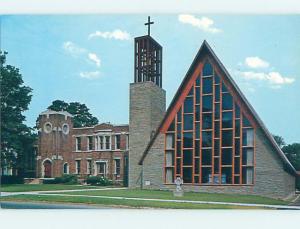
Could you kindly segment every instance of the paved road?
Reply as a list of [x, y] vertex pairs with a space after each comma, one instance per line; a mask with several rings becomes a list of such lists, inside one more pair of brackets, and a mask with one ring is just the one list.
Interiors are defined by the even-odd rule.
[[6, 209], [111, 209], [112, 207], [107, 206], [103, 206], [99, 205], [95, 206], [79, 204], [62, 204], [56, 203], [58, 204], [47, 203], [27, 202], [16, 202], [6, 201], [2, 201], [0, 204], [1, 208]]

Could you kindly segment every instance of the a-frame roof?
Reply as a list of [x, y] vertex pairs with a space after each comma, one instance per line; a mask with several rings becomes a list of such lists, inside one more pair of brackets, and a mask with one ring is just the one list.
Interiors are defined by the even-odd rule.
[[144, 160], [148, 153], [152, 145], [159, 134], [164, 124], [182, 92], [183, 89], [189, 80], [200, 60], [204, 55], [209, 55], [215, 61], [222, 72], [224, 77], [230, 82], [233, 88], [250, 113], [269, 141], [276, 151], [288, 170], [289, 171], [296, 175], [297, 172], [275, 141], [273, 137], [261, 120], [254, 109], [239, 88], [230, 75], [207, 42], [205, 39], [191, 65], [182, 82], [177, 91], [166, 112], [163, 119], [157, 129], [155, 133], [145, 149], [141, 158], [138, 164], [142, 165]]

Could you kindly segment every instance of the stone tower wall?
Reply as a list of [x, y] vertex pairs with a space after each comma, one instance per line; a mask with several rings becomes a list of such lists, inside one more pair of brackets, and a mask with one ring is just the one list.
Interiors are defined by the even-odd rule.
[[140, 186], [141, 182], [141, 167], [138, 163], [143, 153], [151, 138], [151, 135], [155, 132], [163, 117], [165, 113], [165, 106], [166, 94], [164, 90], [156, 85], [152, 82], [143, 82], [139, 83], [134, 83], [130, 84], [130, 98], [129, 131], [130, 135], [129, 136], [129, 187], [135, 187]]

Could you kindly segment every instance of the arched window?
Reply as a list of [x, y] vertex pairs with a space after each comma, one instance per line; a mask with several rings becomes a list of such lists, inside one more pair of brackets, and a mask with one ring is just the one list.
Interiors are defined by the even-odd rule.
[[213, 75], [213, 69], [212, 65], [208, 62], [206, 62], [203, 68], [203, 71], [202, 76], [209, 76]]
[[65, 174], [69, 174], [69, 167], [68, 163], [64, 163], [63, 168], [63, 173]]

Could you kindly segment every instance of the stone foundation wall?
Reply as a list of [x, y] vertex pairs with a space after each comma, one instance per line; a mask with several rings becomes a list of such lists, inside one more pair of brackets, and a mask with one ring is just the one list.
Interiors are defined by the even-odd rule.
[[[208, 185], [183, 185], [183, 189], [187, 191], [215, 193], [242, 194], [250, 194], [278, 198], [282, 199], [290, 195], [295, 193], [295, 177], [289, 173], [285, 171], [283, 163], [278, 154], [268, 140], [261, 130], [257, 129], [255, 138], [256, 148], [256, 156], [255, 161], [256, 165], [255, 170], [255, 180], [254, 185], [244, 185], [240, 186], [228, 185], [224, 186]], [[160, 134], [157, 138], [145, 159], [143, 167], [144, 180], [144, 188], [149, 189], [174, 189], [176, 185], [165, 185], [163, 177], [164, 153], [164, 135]], [[145, 184], [150, 182], [149, 186], [145, 185]]]

